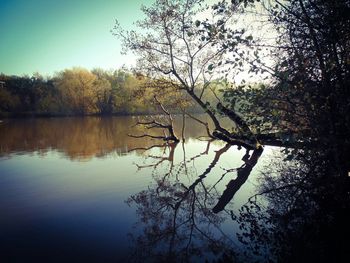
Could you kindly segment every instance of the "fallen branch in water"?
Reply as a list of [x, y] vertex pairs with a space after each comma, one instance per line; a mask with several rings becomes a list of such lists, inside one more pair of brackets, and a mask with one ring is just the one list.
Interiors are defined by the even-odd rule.
[[[176, 143], [180, 141], [179, 140], [175, 134], [173, 126], [173, 119], [171, 114], [166, 110], [162, 104], [157, 98], [158, 97], [154, 96], [154, 99], [156, 103], [164, 113], [167, 117], [168, 121], [168, 123], [163, 123], [158, 120], [156, 120], [152, 117], [153, 118], [149, 121], [142, 121], [138, 120], [136, 124], [131, 127], [134, 127], [140, 125], [141, 125], [147, 130], [156, 128], [157, 129], [163, 129], [164, 136], [158, 135], [152, 135], [147, 133], [139, 135], [129, 134], [128, 135], [129, 137], [138, 138], [142, 138], [146, 137], [154, 139], [161, 139], [165, 141], [172, 141]], [[166, 130], [167, 131], [169, 135], [166, 134]]]

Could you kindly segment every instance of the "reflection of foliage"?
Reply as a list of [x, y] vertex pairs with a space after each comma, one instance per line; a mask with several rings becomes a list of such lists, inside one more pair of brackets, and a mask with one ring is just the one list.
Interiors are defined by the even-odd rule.
[[129, 199], [129, 204], [134, 202], [139, 206], [137, 211], [141, 221], [146, 226], [143, 230], [143, 234], [136, 239], [137, 245], [137, 257], [142, 258], [145, 256], [151, 257], [153, 261], [156, 257], [160, 262], [188, 262], [193, 256], [200, 257], [205, 257], [205, 254], [215, 253], [227, 253], [224, 248], [228, 246], [231, 242], [228, 237], [223, 235], [220, 239], [215, 238], [212, 230], [206, 226], [217, 227], [223, 220], [222, 216], [211, 213], [210, 208], [204, 206], [206, 195], [204, 190], [187, 189], [184, 185], [161, 181], [159, 180], [156, 188], [143, 191]]
[[[233, 262], [239, 258], [239, 249], [230, 236], [221, 231], [221, 226], [227, 218], [228, 213], [214, 213], [212, 210], [220, 196], [220, 192], [216, 187], [223, 177], [231, 172], [248, 167], [247, 177], [255, 164], [248, 162], [249, 158], [248, 151], [244, 158], [245, 164], [237, 169], [225, 169], [223, 174], [214, 185], [208, 185], [204, 181], [218, 163], [222, 154], [231, 149], [228, 144], [216, 151], [212, 160], [204, 171], [189, 185], [185, 183], [184, 178], [180, 178], [179, 174], [186, 175], [189, 180], [195, 171], [194, 160], [208, 153], [211, 141], [209, 141], [204, 152], [186, 159], [175, 165], [173, 155], [176, 144], [170, 144], [169, 157], [154, 156], [150, 154], [150, 158], [159, 160], [152, 164], [142, 166], [138, 165], [139, 168], [154, 168], [153, 173], [156, 183], [137, 194], [130, 197], [126, 202], [130, 205], [136, 204], [139, 219], [143, 227], [142, 233], [138, 236], [131, 236], [135, 246], [135, 251], [132, 261], [142, 261], [146, 258], [153, 262], [190, 262], [197, 259], [218, 260], [215, 262]], [[164, 174], [159, 174], [165, 161], [169, 162], [170, 171]], [[245, 182], [246, 178], [239, 184], [238, 188]]]
[[[142, 133], [146, 131], [143, 127], [131, 128], [135, 122], [134, 118], [128, 117], [89, 117], [87, 118], [56, 118], [50, 119], [42, 118], [27, 120], [7, 120], [0, 124], [0, 155], [7, 155], [13, 152], [23, 151], [28, 152], [40, 151], [42, 153], [50, 149], [57, 150], [72, 159], [88, 159], [94, 157], [103, 157], [114, 152], [119, 155], [127, 153], [131, 149], [150, 147], [154, 145], [154, 141], [150, 138], [135, 139], [126, 135], [132, 132]], [[189, 126], [187, 129], [186, 140], [202, 135], [202, 127], [196, 123], [188, 122]], [[174, 120], [175, 132], [179, 134], [181, 126], [177, 124], [182, 121], [175, 115]]]
[[349, 218], [348, 213], [350, 201], [348, 189], [350, 185], [349, 178], [338, 176], [333, 164], [329, 160], [331, 159], [324, 153], [316, 153], [304, 152], [306, 158], [291, 162], [282, 162], [282, 160], [276, 160], [262, 174], [259, 194], [251, 198], [247, 204], [241, 208], [240, 214], [237, 220], [243, 232], [239, 234], [240, 241], [249, 246], [250, 251], [257, 254], [264, 254], [279, 262], [341, 262], [342, 257], [346, 255], [346, 241], [349, 235], [348, 226]]

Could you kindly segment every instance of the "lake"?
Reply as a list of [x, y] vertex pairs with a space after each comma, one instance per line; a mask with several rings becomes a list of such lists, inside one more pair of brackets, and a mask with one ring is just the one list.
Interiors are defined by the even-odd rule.
[[[137, 122], [137, 117], [89, 117], [81, 118], [62, 118], [7, 119], [0, 123], [0, 222], [1, 262], [206, 262], [243, 255], [245, 247], [237, 240], [238, 224], [234, 219], [239, 210], [256, 191], [257, 176], [277, 149], [272, 147], [265, 147], [264, 152], [255, 154], [235, 146], [230, 147], [221, 142], [204, 140], [205, 130], [201, 124], [190, 119], [186, 120], [184, 143], [167, 144], [163, 141], [146, 137], [134, 139], [127, 134], [143, 134], [147, 131], [138, 126], [132, 126]], [[230, 181], [235, 183], [233, 200], [223, 200], [224, 205], [217, 205]], [[175, 131], [181, 138], [182, 118], [175, 118]]]

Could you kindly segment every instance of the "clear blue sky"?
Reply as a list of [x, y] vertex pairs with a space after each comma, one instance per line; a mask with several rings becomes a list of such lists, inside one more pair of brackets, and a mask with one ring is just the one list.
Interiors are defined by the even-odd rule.
[[80, 66], [88, 68], [100, 67], [106, 69], [119, 67], [133, 59], [120, 55], [120, 42], [110, 32], [114, 25], [115, 19], [119, 20], [122, 25], [127, 28], [141, 16], [140, 7], [142, 3], [147, 5], [153, 0], [32, 0], [0, 0], [0, 73], [21, 75], [37, 72], [47, 75], [51, 75], [55, 72], [75, 66]]

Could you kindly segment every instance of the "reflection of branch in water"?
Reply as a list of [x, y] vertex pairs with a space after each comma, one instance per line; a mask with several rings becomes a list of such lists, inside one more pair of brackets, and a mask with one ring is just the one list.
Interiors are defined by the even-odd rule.
[[245, 164], [241, 167], [237, 169], [237, 178], [233, 180], [232, 180], [228, 183], [227, 187], [220, 198], [217, 204], [213, 209], [213, 213], [217, 213], [223, 210], [227, 204], [231, 201], [233, 197], [243, 184], [245, 183], [249, 176], [253, 168], [256, 164], [263, 151], [262, 148], [261, 148], [254, 150], [252, 155], [249, 159], [248, 155], [248, 151], [242, 159], [243, 160], [245, 161]]
[[188, 164], [195, 161], [194, 160], [204, 155], [208, 155], [211, 143], [215, 140], [214, 139], [208, 140], [207, 143], [206, 150], [205, 148], [204, 152], [198, 154], [186, 160], [185, 155], [185, 146], [183, 143], [183, 147], [184, 159], [179, 165], [179, 167], [176, 173], [176, 177], [178, 177], [178, 176], [183, 169], [184, 167], [185, 169], [185, 174], [187, 174], [187, 164]]
[[276, 262], [347, 262], [348, 252], [349, 226], [349, 210], [350, 198], [349, 194], [350, 184], [349, 178], [342, 178], [334, 165], [327, 149], [320, 151], [303, 150], [301, 155], [291, 161], [285, 161], [285, 155], [275, 156], [260, 175], [258, 193], [249, 198], [248, 202], [241, 207], [238, 216], [231, 218], [238, 223], [242, 233], [238, 233], [237, 237], [241, 243], [246, 245], [251, 252], [258, 255], [268, 255], [267, 262], [271, 258]]
[[129, 137], [136, 138], [142, 138], [146, 137], [156, 139], [160, 139], [167, 140], [166, 138], [168, 137], [161, 136], [157, 136], [148, 134], [136, 135], [128, 134]]
[[[212, 169], [216, 165], [220, 158], [222, 154], [226, 152], [231, 146], [232, 145], [226, 144], [223, 148], [217, 151], [213, 160], [210, 164], [208, 168], [203, 172], [193, 184], [188, 187], [182, 185], [186, 190], [182, 195], [180, 199], [175, 203], [174, 208], [175, 213], [174, 216], [173, 227], [176, 228], [176, 222], [177, 212], [181, 204], [188, 196], [191, 191], [193, 194], [193, 198], [192, 211], [190, 219], [193, 220], [194, 207], [194, 203], [196, 199], [196, 195], [195, 188], [199, 183], [201, 183], [204, 178], [209, 174]], [[205, 186], [202, 184], [203, 188], [204, 189], [206, 194], [208, 193], [206, 190]], [[191, 229], [191, 234], [193, 231], [193, 229]]]
[[[215, 188], [217, 184], [223, 180], [223, 179], [227, 174], [238, 170], [239, 168], [235, 168], [227, 169], [221, 167], [221, 169], [223, 169], [225, 171], [221, 176], [217, 182], [213, 185], [209, 191]], [[245, 163], [249, 158], [250, 157], [249, 153], [249, 149], [246, 149], [246, 153], [242, 158], [242, 159]], [[239, 146], [238, 148], [240, 151], [241, 147], [241, 146]], [[243, 164], [240, 168], [241, 168], [246, 164]]]
[[[170, 169], [169, 173], [171, 173], [172, 170], [174, 165], [173, 163], [174, 161], [174, 155], [177, 144], [178, 143], [170, 143], [161, 145], [154, 146], [158, 148], [164, 148], [164, 152], [162, 156], [149, 155], [147, 156], [154, 159], [158, 159], [159, 161], [155, 163], [147, 165], [140, 165], [136, 164], [139, 170], [140, 169], [153, 167], [155, 169], [161, 164], [165, 161], [169, 161], [170, 163]], [[168, 156], [164, 156], [164, 155], [166, 148], [169, 148], [169, 152]], [[148, 147], [147, 150], [153, 148], [155, 147], [153, 147]]]
[[163, 148], [167, 146], [167, 143], [163, 143], [165, 144], [158, 144], [160, 145], [155, 144], [150, 146], [151, 147], [139, 147], [128, 150], [128, 152], [136, 151], [141, 150], [145, 151], [150, 150], [154, 148]]
[[[185, 199], [190, 191], [195, 189], [195, 188], [198, 184], [202, 182], [202, 181], [210, 172], [215, 166], [218, 162], [222, 154], [226, 152], [231, 146], [232, 145], [226, 144], [223, 148], [217, 151], [216, 152], [213, 160], [205, 171], [200, 175], [196, 181], [189, 186], [187, 190], [183, 195], [183, 199]], [[182, 201], [180, 200], [178, 203], [179, 203]]]
[[237, 171], [238, 168], [227, 169], [221, 168], [226, 171], [221, 175], [221, 176], [217, 182], [209, 189], [209, 191], [215, 188], [223, 179], [227, 174], [232, 172]]
[[[233, 259], [232, 249], [235, 245], [232, 239], [228, 236], [220, 229], [220, 225], [224, 220], [223, 215], [216, 215], [208, 209], [208, 204], [212, 203], [214, 198], [207, 190], [203, 180], [213, 169], [217, 164], [222, 154], [229, 150], [230, 146], [229, 143], [217, 151], [213, 159], [205, 171], [188, 187], [175, 178], [162, 175], [161, 178], [156, 180], [156, 185], [149, 188], [132, 197], [128, 201], [129, 204], [133, 202], [138, 205], [137, 212], [140, 217], [140, 221], [145, 224], [142, 235], [135, 239], [136, 245], [136, 257], [140, 259], [147, 257], [152, 261], [155, 257], [160, 262], [188, 262], [195, 255], [201, 257], [205, 257], [209, 254], [215, 255], [216, 258], [225, 257]], [[207, 153], [209, 149], [210, 143], [209, 141], [206, 149], [200, 156]], [[175, 179], [175, 182], [171, 182], [170, 178]]]

